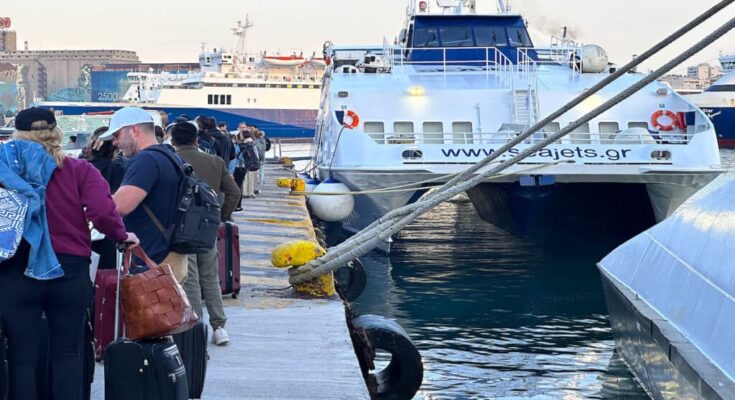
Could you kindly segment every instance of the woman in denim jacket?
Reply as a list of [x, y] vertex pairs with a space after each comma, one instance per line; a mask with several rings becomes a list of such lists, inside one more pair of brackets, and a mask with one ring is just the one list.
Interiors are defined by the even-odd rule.
[[[20, 112], [16, 117], [16, 129], [13, 140], [0, 147], [0, 181], [5, 189], [22, 193], [29, 197], [29, 205], [23, 239], [12, 257], [0, 262], [0, 317], [3, 321], [9, 345], [9, 368], [10, 399], [35, 399], [41, 382], [36, 382], [36, 373], [41, 345], [41, 323], [48, 323], [51, 372], [52, 379], [50, 391], [55, 399], [82, 400], [83, 379], [82, 346], [84, 320], [93, 293], [89, 275], [91, 240], [88, 223], [113, 240], [137, 245], [138, 241], [134, 234], [128, 234], [111, 198], [109, 187], [96, 168], [86, 161], [65, 157], [61, 149], [62, 133], [56, 126], [54, 115], [49, 111], [33, 108]], [[46, 322], [40, 317], [46, 315]]]

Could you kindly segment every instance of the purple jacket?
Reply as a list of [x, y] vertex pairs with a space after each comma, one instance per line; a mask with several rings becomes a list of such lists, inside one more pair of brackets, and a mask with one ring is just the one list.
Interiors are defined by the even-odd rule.
[[126, 230], [121, 217], [117, 213], [115, 204], [111, 196], [109, 186], [100, 173], [93, 165], [86, 161], [67, 157], [64, 161], [63, 166], [55, 171], [48, 185], [46, 193], [46, 209], [53, 250], [58, 254], [74, 255], [85, 257], [91, 257], [91, 241], [90, 232], [87, 221], [91, 221], [96, 229], [113, 241], [120, 242], [126, 239]]

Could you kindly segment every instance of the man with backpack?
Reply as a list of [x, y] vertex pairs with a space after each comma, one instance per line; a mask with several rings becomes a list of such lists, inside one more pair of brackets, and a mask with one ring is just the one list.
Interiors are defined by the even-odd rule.
[[142, 248], [155, 263], [170, 264], [177, 279], [181, 282], [185, 279], [187, 270], [187, 255], [170, 250], [169, 237], [158, 228], [151, 215], [155, 217], [162, 226], [170, 226], [175, 220], [181, 177], [175, 166], [163, 152], [167, 152], [178, 159], [169, 149], [158, 143], [155, 135], [153, 119], [149, 113], [139, 107], [124, 107], [113, 114], [108, 131], [100, 136], [99, 140], [112, 140], [114, 145], [118, 147], [129, 160], [121, 185], [113, 197], [118, 213], [123, 216], [126, 227], [140, 238]]
[[[207, 307], [213, 332], [213, 342], [219, 346], [229, 343], [229, 338], [225, 328], [226, 318], [223, 305], [221, 288], [219, 280], [219, 256], [216, 245], [204, 254], [191, 254], [188, 258], [188, 274], [184, 287], [192, 306], [199, 316], [203, 315], [202, 302], [203, 297]], [[221, 211], [221, 218], [223, 222], [229, 220], [240, 196], [240, 191], [233, 179], [228, 173], [224, 161], [218, 157], [198, 151], [197, 146], [197, 128], [186, 122], [174, 124], [171, 133], [171, 140], [177, 154], [193, 167], [194, 172], [212, 188], [219, 195], [224, 195], [224, 201]]]
[[245, 172], [245, 176], [242, 191], [242, 196], [245, 198], [251, 198], [255, 197], [255, 189], [258, 178], [258, 171], [261, 165], [256, 146], [254, 140], [253, 135], [249, 130], [241, 133], [242, 142], [240, 145], [240, 151], [239, 155], [242, 159], [242, 164]]
[[235, 151], [234, 146], [230, 138], [223, 134], [217, 126], [215, 118], [200, 115], [196, 120], [200, 130], [199, 135], [200, 141], [205, 140], [211, 145], [213, 152], [227, 163], [228, 163], [235, 158]]

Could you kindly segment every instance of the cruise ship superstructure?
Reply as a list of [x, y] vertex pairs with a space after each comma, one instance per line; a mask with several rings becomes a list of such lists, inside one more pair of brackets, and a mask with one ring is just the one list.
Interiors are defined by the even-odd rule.
[[237, 44], [232, 52], [219, 49], [207, 51], [203, 48], [199, 58], [200, 71], [186, 74], [164, 74], [143, 71], [129, 74], [131, 85], [119, 103], [39, 102], [37, 106], [52, 109], [58, 113], [72, 115], [106, 112], [130, 105], [137, 105], [145, 108], [163, 110], [173, 118], [185, 113], [192, 118], [200, 114], [213, 116], [233, 129], [241, 122], [256, 125], [272, 137], [312, 137], [314, 132], [325, 65], [323, 59], [293, 51], [284, 53], [276, 52], [246, 53], [245, 40], [247, 32], [253, 25], [247, 20], [239, 23], [233, 30]]
[[[355, 196], [355, 210], [343, 223], [347, 229], [358, 230], [396, 208], [417, 200], [433, 185], [440, 183], [490, 154], [520, 132], [603, 79], [614, 68], [601, 47], [579, 45], [564, 38], [556, 38], [548, 48], [534, 47], [522, 16], [511, 13], [500, 1], [497, 14], [481, 15], [476, 12], [475, 1], [459, 1], [410, 1], [405, 26], [395, 44], [388, 40], [378, 47], [330, 46], [325, 53], [330, 63], [326, 72], [317, 127], [312, 173], [318, 180], [336, 179], [355, 191], [371, 191]], [[536, 222], [553, 219], [562, 223], [569, 208], [648, 213], [651, 224], [673, 212], [684, 200], [722, 172], [715, 133], [707, 115], [665, 85], [656, 82], [559, 141], [467, 193], [483, 219], [507, 230], [523, 232]], [[505, 159], [571, 123], [643, 77], [633, 72], [624, 76], [505, 155]], [[416, 190], [405, 189], [414, 183]]]

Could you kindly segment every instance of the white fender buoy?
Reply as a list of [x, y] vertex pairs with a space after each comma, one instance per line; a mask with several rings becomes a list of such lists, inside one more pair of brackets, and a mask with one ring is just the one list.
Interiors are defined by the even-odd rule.
[[583, 73], [600, 73], [606, 71], [608, 67], [609, 58], [605, 50], [601, 47], [597, 45], [586, 45], [581, 48], [579, 57], [581, 60]]
[[[352, 212], [354, 208], [354, 196], [347, 194], [345, 195], [311, 195], [309, 201], [309, 205], [314, 215], [321, 220], [328, 222], [338, 222], [348, 217]], [[313, 191], [313, 193], [349, 193], [351, 190], [345, 185], [331, 178], [319, 184]]]
[[308, 195], [308, 193], [313, 192], [316, 188], [321, 182], [317, 180], [310, 178], [306, 180], [306, 193], [307, 193], [306, 197], [309, 201], [312, 196]]

